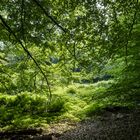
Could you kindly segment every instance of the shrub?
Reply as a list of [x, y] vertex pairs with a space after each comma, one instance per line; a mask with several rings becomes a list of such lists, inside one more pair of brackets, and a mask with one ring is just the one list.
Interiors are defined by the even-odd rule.
[[63, 99], [56, 95], [53, 95], [51, 101], [47, 106], [47, 112], [52, 113], [56, 113], [61, 112], [64, 107], [64, 100], [61, 100]]
[[76, 94], [76, 90], [72, 87], [70, 87], [67, 91], [67, 93], [72, 94]]

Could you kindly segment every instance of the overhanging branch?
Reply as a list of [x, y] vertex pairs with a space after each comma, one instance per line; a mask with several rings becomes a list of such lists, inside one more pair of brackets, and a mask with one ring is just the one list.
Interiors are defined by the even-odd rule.
[[39, 8], [40, 6], [40, 8], [49, 19], [51, 19], [51, 21], [63, 31], [66, 33], [66, 29], [63, 28], [53, 17], [49, 15], [42, 5], [37, 1], [39, 0], [33, 0], [33, 3], [34, 1]]
[[7, 31], [10, 32], [10, 35], [11, 33], [14, 37], [16, 39], [23, 49], [27, 54], [33, 61], [38, 68], [45, 79], [45, 80], [47, 84], [50, 97], [50, 101], [52, 96], [51, 91], [50, 84], [47, 77], [43, 71], [38, 63], [28, 50], [23, 44], [21, 40], [19, 39], [18, 38], [11, 28], [10, 27], [5, 21], [1, 15], [0, 14], [0, 19], [5, 27], [6, 27]]
[[[136, 8], [132, 19], [132, 22], [129, 28], [130, 29], [128, 33], [128, 36], [127, 41], [125, 47], [125, 57], [126, 67], [128, 64], [127, 65], [128, 61], [127, 63], [128, 50], [128, 44], [129, 40], [131, 37], [134, 26], [136, 22], [137, 17], [136, 19], [137, 13], [138, 8]], [[137, 7], [139, 1], [137, 0], [136, 3], [137, 4], [136, 7]]]

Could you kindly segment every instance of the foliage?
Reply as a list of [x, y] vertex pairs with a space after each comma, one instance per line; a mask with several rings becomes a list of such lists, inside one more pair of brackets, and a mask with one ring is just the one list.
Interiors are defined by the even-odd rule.
[[[55, 1], [49, 0], [40, 1], [34, 0], [30, 1], [24, 0], [19, 1], [17, 0], [9, 2], [2, 0], [0, 4], [1, 18], [1, 42], [2, 46], [0, 52], [2, 56], [0, 60], [2, 61], [1, 69], [2, 73], [1, 79], [2, 83], [0, 88], [3, 91], [19, 92], [24, 91], [46, 90], [46, 93], [50, 91], [50, 87], [59, 83], [59, 81], [65, 84], [69, 84], [73, 79], [75, 82], [72, 72], [77, 69], [81, 70], [80, 76], [85, 78], [86, 75], [90, 73], [90, 77], [97, 75], [104, 67], [108, 60], [114, 58], [122, 56], [128, 57], [127, 50], [129, 47], [133, 27], [138, 23], [139, 9], [139, 1], [137, 0], [131, 3], [131, 1], [126, 1], [123, 3], [120, 1], [81, 1], [79, 2], [75, 1], [71, 2], [67, 1]], [[13, 83], [13, 76], [17, 84]], [[11, 77], [6, 76], [10, 73]], [[48, 86], [48, 91], [46, 87], [46, 86]]]
[[[140, 0], [134, 0], [119, 1], [113, 0], [82, 0], [78, 1], [58, 0], [17, 0], [11, 1], [1, 0], [0, 3], [0, 93], [0, 128], [9, 125], [22, 126], [26, 127], [30, 124], [35, 124], [48, 123], [57, 119], [69, 118], [78, 120], [99, 111], [108, 106], [134, 106], [139, 104], [140, 80], [140, 48], [139, 50], [140, 43], [139, 39], [140, 33]], [[110, 76], [107, 80], [106, 76]]]
[[[53, 96], [51, 103], [52, 104], [48, 104], [48, 99], [45, 97], [47, 96], [34, 94], [27, 92], [22, 92], [22, 93], [15, 95], [10, 95], [4, 94], [6, 95], [0, 94], [0, 104], [1, 102], [0, 111], [0, 127], [5, 127], [3, 126], [10, 125], [15, 127], [15, 128], [19, 127], [18, 128], [22, 127], [22, 124], [24, 127], [28, 127], [29, 124], [34, 124], [34, 123], [39, 125], [44, 119], [46, 123], [50, 122], [50, 120], [53, 120], [53, 116], [56, 116], [62, 113], [62, 111], [64, 103], [62, 100], [60, 100], [58, 96]], [[42, 117], [42, 121], [41, 119]]]

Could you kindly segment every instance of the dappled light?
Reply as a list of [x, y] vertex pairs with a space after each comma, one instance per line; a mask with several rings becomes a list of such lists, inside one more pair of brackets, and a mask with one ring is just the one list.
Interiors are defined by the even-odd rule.
[[5, 140], [26, 140], [30, 139], [39, 140], [43, 139], [48, 140], [123, 140], [136, 140], [140, 139], [140, 48], [140, 0], [127, 0], [123, 1], [109, 0], [53, 0], [0, 0], [0, 139]]

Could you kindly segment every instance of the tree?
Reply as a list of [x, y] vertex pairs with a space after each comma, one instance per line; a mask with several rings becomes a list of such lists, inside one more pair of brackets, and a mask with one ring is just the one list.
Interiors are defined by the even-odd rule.
[[[1, 55], [0, 60], [2, 60], [2, 64], [0, 68], [2, 72], [1, 82], [2, 80], [1, 88], [6, 90], [10, 87], [11, 89], [11, 84], [7, 85], [8, 83], [12, 83], [12, 78], [6, 76], [10, 71], [10, 74], [18, 79], [18, 85], [14, 85], [17, 90], [22, 88], [19, 85], [23, 85], [23, 90], [27, 90], [39, 89], [39, 85], [45, 87], [44, 80], [47, 84], [49, 93], [51, 98], [51, 86], [50, 81], [53, 81], [59, 77], [71, 77], [74, 68], [81, 68], [81, 72], [88, 74], [89, 72], [95, 74], [103, 69], [110, 59], [112, 60], [120, 57], [125, 59], [126, 69], [128, 70], [130, 65], [129, 64], [134, 62], [137, 65], [130, 56], [129, 52], [136, 52], [134, 46], [132, 49], [132, 39], [134, 27], [139, 23], [138, 19], [139, 15], [139, 1], [135, 0], [131, 1], [127, 0], [125, 2], [112, 0], [80, 0], [79, 2], [75, 0], [71, 1], [57, 0], [54, 1], [50, 0], [20, 0], [8, 1], [2, 0], [0, 3], [0, 17], [1, 21], [0, 28], [1, 32], [0, 36], [3, 47], [1, 47]], [[52, 58], [58, 61], [55, 64], [52, 60]], [[11, 66], [7, 71], [7, 65], [11, 65]], [[4, 60], [11, 59], [13, 60], [7, 62]], [[7, 82], [4, 79], [5, 75], [7, 80], [11, 80]]]

